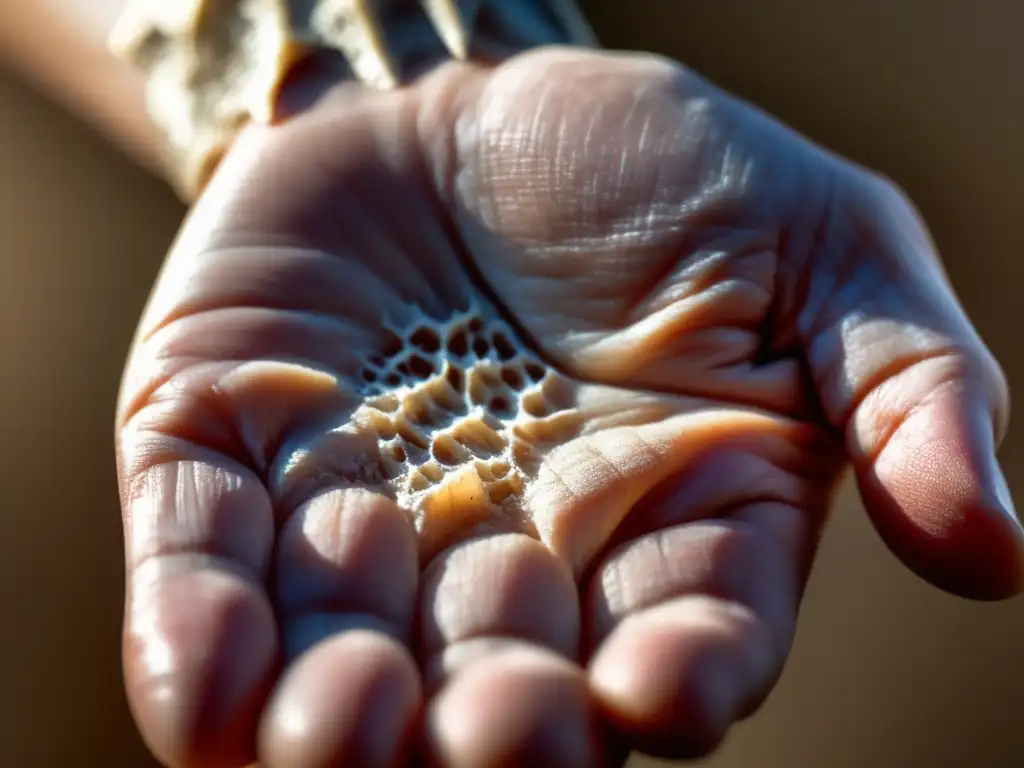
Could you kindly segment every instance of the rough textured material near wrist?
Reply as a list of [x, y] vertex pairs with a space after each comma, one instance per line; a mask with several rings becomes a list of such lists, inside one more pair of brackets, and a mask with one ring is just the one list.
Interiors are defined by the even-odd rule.
[[148, 72], [147, 102], [150, 115], [166, 135], [172, 179], [182, 197], [197, 196], [240, 129], [250, 121], [271, 122], [279, 88], [292, 65], [315, 52], [342, 56], [355, 77], [370, 86], [389, 89], [400, 85], [408, 63], [434, 49], [460, 59], [471, 58], [479, 39], [520, 50], [547, 44], [595, 45], [596, 40], [573, 0], [132, 0], [110, 39], [114, 52]]

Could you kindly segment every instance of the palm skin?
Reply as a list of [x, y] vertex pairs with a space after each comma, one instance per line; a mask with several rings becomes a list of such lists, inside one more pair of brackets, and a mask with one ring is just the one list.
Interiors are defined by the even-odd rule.
[[[612, 764], [632, 748], [672, 757], [706, 754], [769, 693], [784, 663], [816, 544], [845, 461], [852, 464], [868, 511], [884, 539], [911, 568], [944, 589], [980, 600], [1008, 597], [1021, 589], [1021, 535], [994, 453], [1008, 414], [1003, 376], [957, 305], [915, 212], [890, 185], [828, 154], [678, 67], [651, 57], [550, 50], [521, 55], [493, 68], [448, 64], [398, 93], [376, 93], [347, 82], [291, 97], [311, 106], [280, 126], [246, 131], [190, 216], [152, 296], [127, 365], [116, 427], [129, 570], [125, 636], [126, 679], [135, 716], [154, 753], [173, 766], [395, 765], [414, 758], [442, 765]], [[471, 306], [552, 380], [561, 417], [522, 465], [522, 489], [484, 529], [434, 531], [382, 485], [352, 480], [367, 456], [346, 431], [366, 397], [365, 360], [384, 354], [391, 325], [415, 316], [441, 322]]]

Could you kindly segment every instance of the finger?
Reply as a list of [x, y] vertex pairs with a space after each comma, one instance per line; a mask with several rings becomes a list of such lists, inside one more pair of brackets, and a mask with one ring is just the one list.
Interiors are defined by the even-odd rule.
[[500, 534], [470, 540], [438, 556], [428, 567], [423, 576], [420, 611], [420, 650], [426, 665], [439, 682], [461, 666], [458, 660], [466, 658], [465, 645], [497, 638], [515, 639], [542, 646], [566, 657], [575, 657], [579, 638], [577, 595], [571, 573], [532, 537], [520, 534]]
[[687, 523], [644, 535], [614, 550], [595, 570], [585, 603], [584, 622], [589, 647], [595, 649], [589, 664], [590, 685], [607, 721], [635, 747], [649, 754], [674, 758], [696, 758], [715, 750], [735, 722], [750, 714], [766, 696], [779, 676], [794, 635], [798, 606], [808, 571], [806, 564], [819, 538], [822, 518], [781, 502], [745, 504], [726, 519]]
[[552, 765], [591, 765], [597, 749], [585, 679], [581, 670], [567, 659], [575, 658], [579, 636], [577, 592], [570, 571], [537, 541], [519, 533], [473, 539], [439, 556], [425, 571], [420, 610], [421, 646], [427, 684], [439, 691], [427, 708], [425, 743], [431, 759], [445, 765], [519, 765], [526, 759]]
[[584, 675], [576, 665], [540, 647], [509, 642], [489, 650], [486, 661], [466, 666], [435, 698], [427, 713], [427, 746], [431, 763], [450, 767], [535, 765], [540, 766], [598, 766], [604, 764], [597, 746], [599, 738]]
[[1000, 369], [971, 326], [947, 282], [924, 227], [907, 201], [888, 184], [858, 176], [838, 188], [827, 242], [831, 252], [818, 255], [823, 274], [814, 280], [800, 323], [806, 338], [808, 356], [826, 412], [834, 423], [843, 427], [865, 504], [883, 538], [902, 560], [920, 575], [950, 592], [973, 598], [1002, 598], [1017, 593], [1024, 585], [1023, 534], [994, 452], [1005, 430], [1009, 404], [1006, 384]]
[[302, 656], [285, 674], [265, 714], [260, 731], [260, 768], [317, 768], [336, 765], [389, 766], [401, 765], [411, 744], [421, 700], [418, 670], [406, 648], [382, 632], [355, 628], [333, 634]]
[[421, 701], [419, 672], [407, 646], [417, 590], [418, 566], [415, 533], [405, 512], [384, 496], [360, 490], [333, 489], [319, 494], [289, 518], [280, 536], [277, 564], [277, 598], [285, 655], [292, 662], [275, 691], [260, 726], [259, 753], [263, 766], [396, 765], [407, 749]]
[[278, 649], [273, 609], [262, 587], [273, 539], [273, 517], [268, 496], [256, 475], [238, 463], [188, 442], [145, 428], [145, 412], [121, 433], [121, 477], [126, 538], [127, 594], [124, 639], [125, 681], [132, 710], [143, 735], [154, 753], [168, 766], [236, 766], [254, 758], [254, 728], [275, 674]]

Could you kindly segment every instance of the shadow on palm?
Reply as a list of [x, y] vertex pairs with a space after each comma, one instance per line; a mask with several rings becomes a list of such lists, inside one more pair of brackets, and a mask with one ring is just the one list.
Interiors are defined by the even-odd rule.
[[847, 450], [881, 533], [912, 567], [947, 588], [984, 597], [1007, 593], [1019, 584], [1018, 540], [997, 499], [1001, 477], [991, 455], [1005, 400], [1001, 377], [945, 286], [914, 214], [896, 194], [687, 74], [656, 60], [555, 51], [524, 56], [490, 73], [454, 66], [440, 69], [408, 92], [371, 95], [343, 85], [287, 125], [243, 135], [189, 220], [150, 303], [125, 380], [119, 437], [131, 569], [125, 662], [137, 716], [155, 751], [176, 764], [231, 765], [258, 753], [264, 765], [383, 764], [415, 748], [448, 765], [529, 758], [552, 764], [594, 764], [613, 742], [672, 756], [705, 753], [762, 700], [782, 669], [814, 549]]

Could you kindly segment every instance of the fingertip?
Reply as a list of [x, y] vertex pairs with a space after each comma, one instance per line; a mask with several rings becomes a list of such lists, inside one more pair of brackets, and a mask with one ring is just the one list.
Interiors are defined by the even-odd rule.
[[1024, 588], [1024, 529], [1017, 517], [1007, 483], [995, 455], [995, 440], [990, 409], [979, 404], [971, 408], [954, 389], [936, 394], [927, 407], [918, 408], [903, 420], [872, 464], [858, 468], [858, 481], [863, 498], [878, 532], [893, 552], [916, 574], [953, 595], [976, 600], [1003, 600], [1019, 594]]
[[602, 749], [586, 682], [581, 670], [571, 663], [546, 650], [524, 643], [510, 644], [459, 670], [436, 696], [427, 713], [425, 743], [432, 764], [450, 766], [590, 766], [602, 764]]
[[301, 657], [284, 676], [275, 692], [260, 724], [259, 752], [262, 765], [313, 768], [330, 765], [384, 766], [399, 765], [408, 748], [421, 703], [419, 674], [410, 653], [393, 638], [378, 632], [355, 630], [336, 635], [314, 646]]
[[661, 758], [694, 759], [706, 756], [717, 749], [734, 723], [746, 717], [754, 706], [762, 700], [776, 678], [781, 661], [771, 634], [749, 611], [711, 598], [686, 596], [646, 610], [627, 619], [608, 638], [591, 661], [589, 668], [590, 687], [609, 724], [641, 751]]
[[889, 490], [875, 477], [870, 475], [859, 479], [861, 492], [871, 509], [873, 522], [885, 544], [911, 571], [934, 586], [954, 596], [981, 601], [997, 601], [1009, 599], [1024, 591], [1024, 536], [1019, 525], [1011, 520], [1006, 509], [996, 501], [978, 500], [958, 503], [950, 499], [937, 497], [925, 506], [916, 500], [908, 501], [904, 493]]
[[276, 672], [277, 649], [275, 620], [268, 599], [247, 580], [227, 570], [196, 569], [168, 557], [146, 563], [133, 574], [125, 635], [125, 676], [129, 702], [144, 739], [155, 756], [171, 768], [223, 768], [245, 764], [255, 757], [255, 726]]

